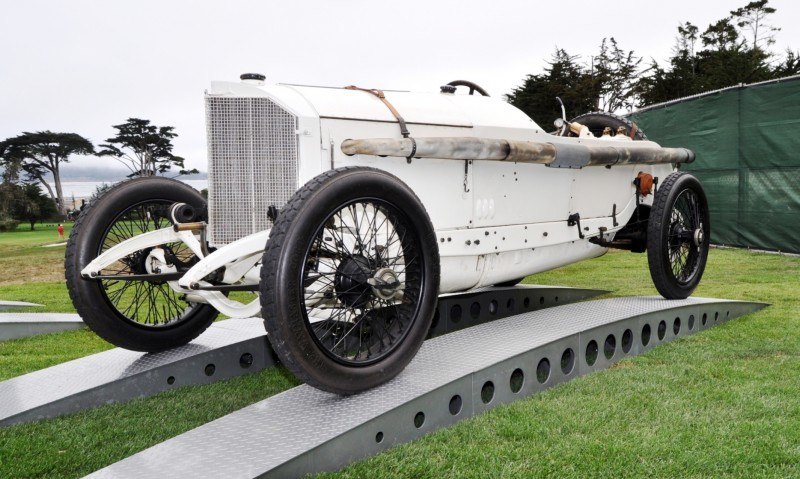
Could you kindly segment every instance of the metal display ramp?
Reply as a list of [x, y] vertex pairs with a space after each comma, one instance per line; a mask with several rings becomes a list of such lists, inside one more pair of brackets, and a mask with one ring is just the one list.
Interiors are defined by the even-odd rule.
[[715, 299], [693, 298], [677, 301], [646, 297], [631, 297], [590, 301], [528, 312], [427, 340], [409, 366], [397, 377], [383, 386], [352, 396], [339, 396], [301, 385], [223, 417], [150, 448], [87, 476], [95, 478], [212, 478], [299, 477], [311, 473], [336, 470], [349, 463], [419, 437], [427, 433], [590, 372], [605, 368], [619, 360], [640, 354], [656, 346], [763, 308], [766, 304]]
[[40, 304], [26, 302], [16, 301], [10, 301], [0, 300], [0, 311], [5, 311], [9, 309], [25, 308], [38, 307], [44, 306]]
[[77, 314], [51, 313], [0, 313], [0, 341], [27, 337], [41, 334], [45, 334], [79, 329], [85, 327], [85, 324]]
[[[0, 382], [0, 427], [73, 413], [85, 409], [152, 395], [182, 386], [210, 383], [262, 370], [277, 363], [260, 318], [220, 320], [190, 344], [164, 352], [149, 354], [118, 348], [81, 358]], [[517, 286], [502, 288], [487, 288], [461, 294], [444, 295], [440, 298], [430, 335], [432, 337], [474, 325], [503, 318], [513, 314], [545, 308], [596, 296], [605, 291], [574, 288], [541, 286]]]

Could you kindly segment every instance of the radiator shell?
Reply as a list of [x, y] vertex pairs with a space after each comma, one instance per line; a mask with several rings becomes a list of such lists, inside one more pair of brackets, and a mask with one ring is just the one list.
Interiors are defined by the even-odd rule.
[[297, 117], [270, 99], [262, 97], [206, 96], [206, 111], [208, 145], [209, 207], [209, 241], [212, 246], [224, 245], [256, 232], [271, 228], [272, 223], [267, 216], [269, 206], [283, 207], [298, 187], [298, 170]]

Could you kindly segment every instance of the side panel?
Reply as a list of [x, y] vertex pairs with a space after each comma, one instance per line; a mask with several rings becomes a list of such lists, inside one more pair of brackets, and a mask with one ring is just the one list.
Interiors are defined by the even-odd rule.
[[566, 220], [569, 214], [570, 196], [575, 170], [551, 168], [543, 165], [489, 161], [473, 161], [474, 206], [475, 218], [474, 227], [525, 224]]
[[[342, 141], [352, 138], [374, 138], [398, 136], [398, 127], [396, 123], [389, 123], [335, 120], [322, 120], [323, 155], [332, 159], [334, 167], [351, 166], [367, 166], [382, 169], [397, 176], [403, 181], [419, 196], [429, 215], [436, 230], [464, 228], [470, 227], [472, 219], [472, 196], [469, 172], [465, 175], [465, 162], [445, 160], [425, 159], [413, 160], [410, 165], [405, 158], [378, 157], [357, 155], [349, 157], [342, 153], [340, 147]], [[421, 125], [414, 125], [414, 134], [420, 136], [470, 135], [470, 128], [455, 128]]]
[[[616, 211], [619, 216], [625, 205], [635, 197], [635, 187], [632, 182], [640, 171], [646, 172], [662, 180], [673, 170], [672, 165], [623, 165], [610, 168], [600, 167], [588, 167], [575, 171], [575, 179], [572, 191], [571, 213], [579, 212], [582, 218], [597, 218], [610, 216], [616, 203]], [[640, 199], [643, 204], [652, 204], [653, 195]], [[629, 217], [618, 216], [618, 221], [623, 224], [628, 221]]]

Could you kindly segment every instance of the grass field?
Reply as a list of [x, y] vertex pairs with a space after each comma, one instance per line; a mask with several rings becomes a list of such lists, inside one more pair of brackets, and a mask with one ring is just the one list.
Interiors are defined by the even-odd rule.
[[[696, 295], [772, 302], [771, 308], [660, 347], [642, 356], [624, 360], [611, 368], [556, 387], [542, 394], [502, 407], [351, 466], [327, 477], [734, 477], [800, 477], [800, 258], [727, 250], [712, 250], [707, 271]], [[79, 477], [140, 450], [297, 384], [283, 369], [279, 368], [211, 385], [188, 387], [122, 405], [114, 405], [42, 422], [0, 429], [0, 478]], [[609, 289], [614, 296], [654, 293], [644, 256], [620, 252], [528, 278], [526, 282]], [[110, 347], [87, 330], [0, 342], [0, 380]], [[63, 280], [36, 281], [41, 273], [32, 273], [30, 283], [10, 281], [6, 268], [0, 283], [0, 299], [18, 299], [46, 303], [47, 310], [70, 311]], [[37, 245], [53, 238], [19, 236], [21, 245], [0, 233], [1, 258], [22, 266], [35, 262], [45, 270], [58, 272], [60, 258], [41, 255]]]

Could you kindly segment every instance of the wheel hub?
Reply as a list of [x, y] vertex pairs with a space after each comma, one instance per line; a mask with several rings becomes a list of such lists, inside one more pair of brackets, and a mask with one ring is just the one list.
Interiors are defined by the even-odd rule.
[[341, 262], [337, 269], [334, 281], [335, 289], [338, 297], [345, 305], [357, 308], [363, 306], [370, 298], [370, 293], [371, 287], [367, 282], [371, 277], [371, 266], [369, 260], [361, 255], [348, 258]]
[[120, 260], [129, 267], [132, 274], [148, 274], [152, 273], [148, 269], [147, 265], [148, 259], [153, 248], [148, 248], [136, 252]]
[[368, 282], [373, 289], [373, 293], [378, 297], [385, 300], [389, 300], [393, 298], [395, 294], [400, 288], [401, 284], [397, 275], [391, 268], [380, 268]]
[[155, 247], [150, 250], [149, 254], [145, 257], [144, 267], [148, 275], [149, 274], [164, 274], [177, 272], [175, 265], [169, 263], [166, 257], [166, 250], [160, 247]]
[[693, 238], [695, 246], [701, 246], [704, 242], [704, 233], [702, 228], [698, 228], [694, 231]]

